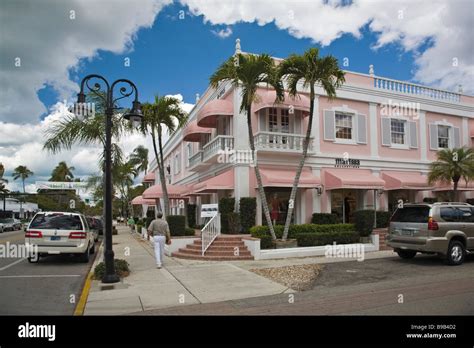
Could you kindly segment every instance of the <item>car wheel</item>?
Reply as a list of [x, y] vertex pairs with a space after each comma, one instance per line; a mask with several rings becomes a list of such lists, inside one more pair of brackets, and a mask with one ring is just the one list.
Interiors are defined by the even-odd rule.
[[90, 258], [90, 250], [89, 245], [86, 250], [82, 255], [81, 253], [80, 260], [80, 261], [84, 263], [88, 263]]
[[410, 250], [403, 250], [399, 249], [401, 250], [397, 250], [397, 254], [403, 259], [411, 259], [415, 257], [417, 253], [416, 251]]
[[446, 259], [447, 263], [450, 265], [461, 265], [463, 262], [465, 258], [466, 252], [463, 243], [457, 240], [454, 240], [449, 243]]

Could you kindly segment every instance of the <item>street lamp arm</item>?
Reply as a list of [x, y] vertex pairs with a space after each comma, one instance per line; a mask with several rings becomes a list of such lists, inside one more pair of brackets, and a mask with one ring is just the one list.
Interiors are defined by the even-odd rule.
[[[92, 74], [87, 76], [82, 80], [81, 85], [80, 94], [84, 94], [84, 86], [86, 86], [89, 91], [90, 91], [100, 98], [107, 104], [107, 96], [110, 90], [110, 86], [108, 82], [105, 78], [100, 75], [94, 74]], [[98, 79], [102, 81], [105, 85], [106, 87], [105, 93], [106, 91], [106, 97], [99, 93], [102, 87], [100, 83], [96, 82], [93, 86], [89, 86], [89, 82], [94, 79]]]
[[118, 83], [124, 83], [130, 86], [132, 90], [128, 91], [127, 92], [128, 88], [124, 86], [122, 86], [119, 90], [119, 91], [121, 95], [120, 97], [114, 99], [112, 104], [115, 105], [115, 102], [119, 100], [130, 96], [135, 92], [135, 97], [134, 101], [138, 101], [138, 90], [135, 84], [129, 80], [127, 79], [119, 79], [112, 83], [111, 88], [112, 94], [115, 87]]

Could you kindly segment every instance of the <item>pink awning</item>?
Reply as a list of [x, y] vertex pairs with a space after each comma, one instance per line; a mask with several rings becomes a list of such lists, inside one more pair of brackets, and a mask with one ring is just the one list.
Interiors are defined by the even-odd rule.
[[[161, 185], [154, 185], [144, 191], [142, 195], [145, 199], [158, 199], [163, 197], [163, 193]], [[176, 199], [177, 198], [182, 198], [182, 193], [186, 191], [187, 187], [186, 186], [178, 185], [168, 185], [166, 186], [167, 190], [169, 199], [170, 198]]]
[[199, 111], [197, 118], [197, 126], [201, 127], [210, 128], [217, 128], [217, 116], [224, 115], [233, 116], [233, 105], [230, 101], [218, 99], [207, 102]]
[[142, 182], [154, 182], [155, 180], [155, 174], [154, 172], [151, 172], [147, 173], [144, 177], [144, 178]]
[[284, 108], [289, 108], [291, 106], [296, 110], [306, 111], [302, 114], [308, 117], [310, 108], [310, 99], [305, 95], [301, 94], [294, 98], [290, 96], [286, 91], [284, 94], [284, 101], [280, 103], [276, 104], [275, 101], [276, 97], [276, 93], [274, 90], [258, 89], [258, 100], [254, 103], [252, 107], [252, 111], [255, 112], [259, 111], [260, 109], [273, 107]]
[[[262, 183], [264, 187], [292, 187], [295, 175], [296, 175], [296, 170], [279, 169], [267, 168], [261, 168], [260, 171], [262, 178]], [[303, 188], [313, 188], [321, 186], [320, 178], [314, 176], [309, 168], [304, 168], [301, 174], [299, 182], [298, 187]]]
[[234, 190], [234, 170], [229, 170], [225, 172], [202, 182], [198, 183], [193, 186], [193, 192], [198, 193], [215, 192], [219, 190]]
[[[474, 183], [473, 181], [469, 182], [466, 186], [466, 181], [462, 179], [458, 182], [458, 191], [474, 191]], [[441, 183], [440, 182], [439, 186], [434, 189], [434, 191], [449, 191], [453, 190], [453, 184], [448, 185]]]
[[184, 141], [193, 142], [199, 142], [201, 139], [201, 135], [204, 134], [209, 134], [211, 133], [211, 129], [207, 128], [199, 127], [196, 120], [194, 120], [187, 124], [183, 130], [183, 139]]
[[132, 205], [154, 205], [156, 204], [156, 200], [154, 199], [148, 199], [142, 198], [144, 197], [140, 195], [140, 196], [135, 197], [131, 202]]
[[380, 178], [373, 175], [370, 170], [356, 169], [331, 169], [325, 171], [325, 190], [344, 189], [383, 189], [385, 185], [385, 181]]
[[418, 172], [404, 172], [386, 171], [382, 171], [382, 178], [385, 182], [385, 189], [388, 190], [406, 189], [417, 190], [432, 190], [434, 186], [430, 186], [427, 181], [427, 177]]

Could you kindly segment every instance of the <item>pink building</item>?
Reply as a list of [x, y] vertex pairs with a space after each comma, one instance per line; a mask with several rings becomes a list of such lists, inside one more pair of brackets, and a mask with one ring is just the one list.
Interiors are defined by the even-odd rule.
[[[474, 97], [376, 76], [371, 65], [369, 75], [346, 71], [346, 82], [337, 92], [337, 98], [330, 102], [321, 87], [317, 88], [311, 147], [301, 179], [295, 203], [295, 223], [308, 223], [313, 212], [334, 212], [349, 222], [357, 209], [392, 210], [400, 200], [414, 202], [431, 196], [447, 201], [450, 187], [429, 186], [425, 177], [438, 149], [463, 146], [474, 147]], [[190, 113], [188, 125], [168, 140], [164, 148], [168, 182], [173, 193], [173, 213], [184, 213], [180, 198], [195, 204], [217, 203], [221, 197], [257, 197], [257, 224], [264, 222], [249, 150], [249, 141], [245, 114], [238, 111], [241, 103], [240, 90], [229, 83], [223, 83], [216, 89], [208, 88]], [[275, 93], [263, 86], [257, 91], [260, 98], [252, 107], [252, 120], [258, 160], [270, 209], [274, 211], [279, 223], [284, 223], [292, 183], [300, 156], [309, 113], [309, 92], [301, 87], [301, 98], [294, 100], [287, 96], [282, 104], [274, 105]], [[474, 183], [467, 186], [463, 182], [460, 186], [462, 200], [474, 197]], [[157, 184], [154, 188], [155, 195], [144, 194], [144, 198], [158, 198], [161, 190]], [[151, 172], [156, 171], [156, 162], [152, 161]], [[154, 182], [159, 183], [157, 171]]]

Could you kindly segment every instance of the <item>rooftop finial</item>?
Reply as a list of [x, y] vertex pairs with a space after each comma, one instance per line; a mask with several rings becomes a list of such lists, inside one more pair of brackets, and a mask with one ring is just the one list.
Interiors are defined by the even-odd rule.
[[196, 93], [196, 104], [199, 102], [200, 98], [200, 97], [199, 93]]
[[241, 53], [241, 49], [240, 40], [238, 37], [236, 40], [235, 49], [235, 53], [236, 55]]
[[462, 84], [459, 84], [458, 87], [458, 93], [463, 93], [463, 88]]
[[369, 74], [370, 76], [374, 76], [374, 65], [372, 64], [370, 65], [369, 66]]

